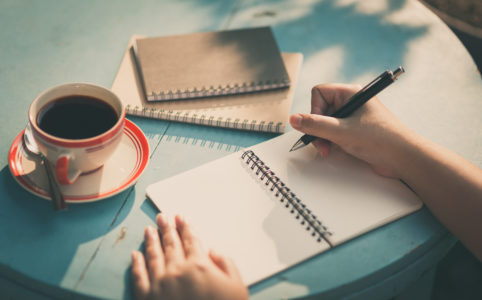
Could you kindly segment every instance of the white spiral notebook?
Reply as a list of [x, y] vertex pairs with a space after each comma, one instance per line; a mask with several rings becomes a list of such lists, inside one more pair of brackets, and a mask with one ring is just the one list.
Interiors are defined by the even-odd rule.
[[374, 173], [368, 165], [340, 151], [334, 151], [326, 158], [321, 158], [311, 145], [290, 153], [291, 145], [302, 135], [293, 131], [271, 140], [232, 154], [149, 186], [146, 191], [147, 195], [161, 211], [171, 216], [178, 214], [185, 216], [206, 246], [232, 258], [238, 267], [246, 284], [250, 285], [353, 238], [422, 208], [422, 203], [413, 192], [398, 180], [382, 177]]
[[292, 103], [295, 85], [302, 62], [302, 53], [285, 53], [281, 54], [291, 81], [290, 87], [288, 88], [238, 95], [224, 96], [176, 101], [148, 102], [145, 98], [140, 79], [136, 69], [134, 55], [132, 50], [132, 40], [136, 39], [134, 35], [127, 49], [111, 89], [126, 104], [127, 114], [151, 118], [189, 123], [254, 131], [275, 132], [284, 132]]

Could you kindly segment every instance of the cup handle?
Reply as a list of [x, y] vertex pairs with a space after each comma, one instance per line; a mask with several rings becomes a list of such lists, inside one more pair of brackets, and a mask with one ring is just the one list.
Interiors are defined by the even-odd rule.
[[77, 179], [81, 173], [81, 171], [79, 170], [69, 170], [69, 160], [71, 159], [71, 155], [67, 154], [62, 154], [58, 159], [56, 165], [56, 173], [57, 179], [60, 184], [65, 185], [73, 184]]

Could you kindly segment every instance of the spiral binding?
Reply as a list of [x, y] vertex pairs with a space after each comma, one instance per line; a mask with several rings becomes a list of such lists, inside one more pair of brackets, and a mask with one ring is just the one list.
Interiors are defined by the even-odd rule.
[[270, 122], [244, 119], [244, 120], [237, 118], [227, 118], [210, 116], [202, 114], [198, 114], [191, 112], [185, 112], [170, 110], [152, 108], [152, 109], [137, 106], [127, 105], [126, 110], [127, 114], [145, 117], [165, 120], [188, 123], [219, 127], [224, 127], [252, 131], [258, 131], [280, 133], [284, 131], [286, 126], [281, 122]]
[[290, 213], [292, 214], [296, 214], [295, 218], [298, 220], [301, 219], [300, 225], [306, 226], [306, 230], [308, 231], [312, 230], [311, 236], [316, 237], [317, 242], [326, 241], [330, 247], [334, 247], [326, 236], [333, 235], [322, 223], [306, 206], [275, 174], [252, 150], [248, 150], [243, 153], [241, 157], [246, 164], [251, 165], [250, 167], [264, 184], [273, 192], [275, 193], [275, 197], [280, 198], [280, 202], [284, 204], [287, 209], [291, 208]]
[[170, 90], [154, 92], [146, 96], [149, 101], [188, 99], [191, 98], [197, 98], [217, 96], [231, 95], [269, 90], [287, 87], [291, 84], [289, 78], [281, 78], [283, 79], [278, 79], [246, 83], [236, 83], [223, 85], [198, 88], [194, 88], [182, 90]]

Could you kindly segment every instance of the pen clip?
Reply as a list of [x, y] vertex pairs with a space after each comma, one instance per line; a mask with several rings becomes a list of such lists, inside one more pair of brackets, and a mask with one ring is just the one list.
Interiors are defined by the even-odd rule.
[[361, 89], [357, 94], [359, 93], [363, 93], [374, 85], [381, 81], [386, 79], [390, 79], [391, 81], [392, 82], [396, 80], [400, 75], [404, 73], [404, 68], [400, 66], [395, 70], [393, 72], [388, 70], [379, 75], [378, 77], [373, 80], [368, 84]]
[[359, 91], [356, 94], [361, 93], [365, 91], [374, 85], [378, 82], [384, 79], [385, 79], [386, 76], [388, 76], [392, 77], [393, 73], [390, 71], [385, 71], [376, 78], [369, 83], [365, 86]]

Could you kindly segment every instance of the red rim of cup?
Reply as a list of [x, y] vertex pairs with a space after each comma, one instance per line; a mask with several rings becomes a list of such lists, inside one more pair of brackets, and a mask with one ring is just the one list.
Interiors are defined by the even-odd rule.
[[[28, 113], [30, 123], [35, 134], [36, 135], [41, 138], [45, 141], [54, 145], [69, 148], [75, 148], [95, 146], [102, 144], [110, 140], [120, 133], [125, 123], [126, 110], [124, 105], [119, 101], [122, 105], [122, 109], [120, 115], [115, 125], [105, 132], [99, 135], [92, 137], [84, 139], [76, 139], [78, 140], [60, 138], [47, 133], [41, 129], [39, 127], [36, 119], [34, 120], [31, 119], [32, 115], [31, 112], [33, 103], [30, 105]], [[117, 97], [114, 93], [113, 95], [117, 98]], [[38, 112], [34, 117], [36, 118]], [[98, 86], [96, 87], [103, 88]]]

